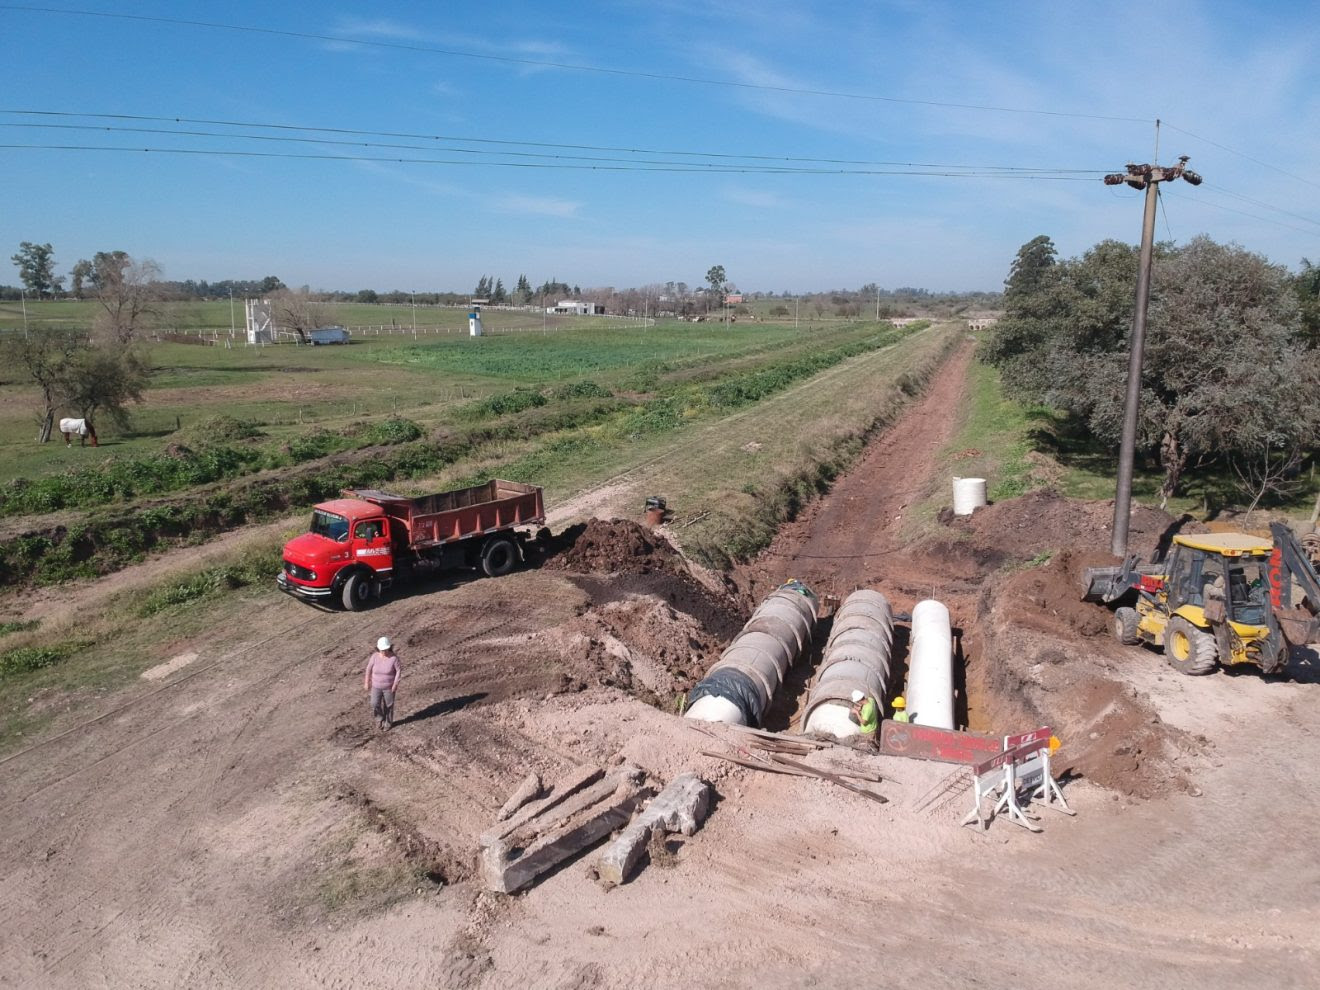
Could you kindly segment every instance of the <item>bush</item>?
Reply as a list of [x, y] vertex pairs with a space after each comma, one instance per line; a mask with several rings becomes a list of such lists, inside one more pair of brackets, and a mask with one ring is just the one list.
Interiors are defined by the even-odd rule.
[[559, 387], [555, 392], [555, 399], [566, 400], [576, 398], [612, 398], [613, 394], [610, 390], [592, 381], [582, 381]]
[[19, 647], [0, 653], [0, 677], [6, 677], [51, 667], [85, 647], [86, 643], [71, 642], [48, 646]]
[[460, 411], [460, 416], [469, 419], [477, 419], [500, 416], [520, 412], [546, 405], [547, 399], [540, 392], [527, 389], [517, 389], [513, 392], [494, 395], [482, 400], [469, 404]]

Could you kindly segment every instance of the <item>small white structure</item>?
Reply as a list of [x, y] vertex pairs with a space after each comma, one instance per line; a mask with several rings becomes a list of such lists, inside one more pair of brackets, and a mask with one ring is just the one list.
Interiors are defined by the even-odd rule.
[[475, 309], [469, 313], [469, 332], [471, 337], [479, 337], [483, 335], [480, 311], [479, 309]]
[[906, 697], [907, 707], [913, 723], [950, 730], [954, 729], [952, 632], [949, 612], [945, 605], [935, 600], [924, 600], [913, 607], [908, 682]]
[[252, 344], [261, 344], [274, 342], [275, 332], [271, 312], [271, 304], [269, 300], [255, 300], [249, 299], [245, 301], [246, 313], [246, 327], [247, 343]]
[[987, 505], [987, 483], [985, 478], [954, 478], [953, 485], [953, 508], [955, 515], [962, 516], [972, 515], [976, 509]]

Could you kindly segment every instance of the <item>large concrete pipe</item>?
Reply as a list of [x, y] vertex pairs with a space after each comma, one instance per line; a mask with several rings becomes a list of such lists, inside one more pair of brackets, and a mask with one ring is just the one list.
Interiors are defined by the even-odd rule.
[[911, 645], [906, 703], [913, 723], [947, 729], [954, 729], [952, 633], [948, 608], [938, 601], [925, 599], [913, 608]]
[[852, 692], [859, 691], [873, 699], [881, 713], [890, 676], [893, 635], [893, 619], [890, 604], [881, 593], [870, 590], [859, 590], [849, 596], [835, 615], [833, 626], [815, 682], [810, 692], [803, 719], [803, 731], [825, 733], [844, 738], [857, 734], [861, 727], [849, 719]]
[[792, 581], [772, 593], [760, 606], [703, 679], [689, 692], [685, 716], [693, 719], [758, 726], [789, 667], [811, 641], [819, 605], [814, 594], [802, 582]]

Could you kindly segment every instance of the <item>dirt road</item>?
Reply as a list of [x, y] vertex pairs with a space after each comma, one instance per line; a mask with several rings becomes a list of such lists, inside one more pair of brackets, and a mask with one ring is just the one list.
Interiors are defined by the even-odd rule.
[[[984, 835], [955, 825], [971, 799], [949, 766], [883, 761], [883, 809], [820, 781], [758, 775], [699, 755], [710, 744], [664, 710], [737, 629], [741, 604], [689, 579], [659, 545], [569, 567], [525, 571], [497, 581], [449, 581], [361, 614], [325, 613], [268, 594], [237, 603], [221, 626], [161, 653], [173, 671], [107, 701], [107, 716], [0, 761], [0, 987], [793, 987], [857, 982], [927, 986], [1311, 987], [1320, 946], [1320, 803], [1304, 769], [1320, 761], [1320, 690], [1301, 656], [1295, 683], [1267, 683], [1251, 675], [1180, 678], [1151, 653], [1119, 649], [1101, 636], [1073, 636], [1069, 657], [1050, 661], [1043, 646], [1073, 630], [1051, 596], [1049, 568], [997, 573], [995, 534], [1009, 529], [1030, 554], [1032, 526], [1046, 539], [1088, 510], [1056, 501], [1001, 506], [943, 546], [897, 547], [894, 522], [913, 493], [931, 484], [932, 453], [953, 432], [967, 352], [960, 354], [922, 402], [744, 577], [763, 584], [791, 570], [827, 586], [876, 585], [903, 607], [941, 581], [964, 629], [970, 672], [998, 662], [1010, 644], [1024, 665], [973, 679], [985, 716], [1056, 709], [1076, 727], [1064, 744], [1148, 771], [1153, 758], [1132, 752], [1134, 723], [1113, 723], [1116, 712], [1159, 718], [1161, 783], [1186, 778], [1144, 800], [1084, 777], [1066, 787], [1077, 817], [1049, 816], [1036, 836], [999, 821]], [[720, 797], [708, 825], [630, 883], [606, 893], [587, 876], [589, 857], [569, 864], [523, 896], [488, 895], [471, 878], [476, 840], [522, 775], [625, 758], [663, 779], [691, 767], [714, 781]], [[395, 637], [405, 670], [395, 729], [382, 734], [368, 720], [360, 665], [380, 632]], [[1033, 638], [1015, 639], [997, 623], [1014, 608], [1029, 609]], [[1111, 685], [1100, 709], [1081, 698], [1097, 684]]]

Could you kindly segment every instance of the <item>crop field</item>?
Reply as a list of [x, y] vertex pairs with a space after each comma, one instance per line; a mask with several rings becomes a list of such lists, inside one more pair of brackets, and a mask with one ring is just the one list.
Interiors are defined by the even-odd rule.
[[[703, 435], [727, 444], [727, 422], [770, 423], [756, 415], [757, 408], [779, 409], [793, 430], [749, 430], [747, 450], [731, 455], [718, 511], [710, 511], [689, 533], [713, 560], [745, 550], [744, 513], [727, 511], [734, 505], [759, 506], [792, 478], [838, 460], [837, 441], [863, 431], [892, 403], [884, 389], [900, 381], [912, 392], [922, 372], [906, 363], [927, 349], [902, 343], [921, 331], [863, 322], [806, 330], [783, 326], [669, 324], [656, 327], [564, 328], [552, 333], [483, 337], [369, 338], [345, 347], [220, 348], [172, 343], [150, 345], [155, 375], [130, 431], [119, 434], [103, 426], [99, 448], [35, 445], [31, 388], [11, 369], [1, 388], [0, 444], [5, 453], [0, 481], [0, 583], [48, 582], [112, 571], [183, 539], [199, 543], [235, 527], [296, 509], [351, 485], [387, 485], [406, 492], [472, 483], [494, 474], [544, 485], [559, 500]], [[714, 500], [704, 469], [693, 482]], [[700, 462], [691, 456], [678, 458], [678, 468]], [[804, 443], [822, 423], [827, 434]]]

